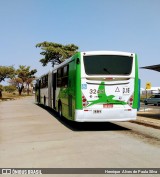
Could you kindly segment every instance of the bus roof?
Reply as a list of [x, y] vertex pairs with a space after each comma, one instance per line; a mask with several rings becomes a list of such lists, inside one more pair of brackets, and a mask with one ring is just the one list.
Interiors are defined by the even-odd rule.
[[90, 55], [107, 55], [105, 54], [110, 55], [114, 55], [112, 54], [117, 55], [121, 55], [128, 56], [136, 54], [134, 53], [129, 52], [115, 51], [83, 51], [85, 52], [81, 52], [81, 54]]

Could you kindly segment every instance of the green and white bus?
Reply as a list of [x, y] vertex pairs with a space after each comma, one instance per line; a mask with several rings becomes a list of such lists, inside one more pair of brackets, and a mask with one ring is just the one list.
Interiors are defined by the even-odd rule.
[[58, 112], [60, 116], [62, 116], [70, 120], [80, 122], [96, 122], [119, 121], [127, 121], [136, 119], [137, 111], [139, 104], [139, 90], [138, 67], [138, 63], [137, 54], [133, 53], [122, 52], [114, 51], [92, 51], [88, 52], [77, 52], [74, 56], [55, 67], [52, 71], [44, 75], [37, 80], [36, 89], [36, 103], [41, 104], [48, 106]]

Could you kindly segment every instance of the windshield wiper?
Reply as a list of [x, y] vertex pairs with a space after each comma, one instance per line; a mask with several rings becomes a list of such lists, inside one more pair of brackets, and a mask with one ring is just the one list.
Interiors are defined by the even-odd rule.
[[111, 74], [107, 68], [103, 68], [103, 70], [109, 74]]

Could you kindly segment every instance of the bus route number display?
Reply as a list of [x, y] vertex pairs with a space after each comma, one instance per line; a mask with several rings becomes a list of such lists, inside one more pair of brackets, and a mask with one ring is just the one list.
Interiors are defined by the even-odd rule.
[[130, 88], [128, 87], [124, 87], [123, 90], [123, 94], [130, 94]]

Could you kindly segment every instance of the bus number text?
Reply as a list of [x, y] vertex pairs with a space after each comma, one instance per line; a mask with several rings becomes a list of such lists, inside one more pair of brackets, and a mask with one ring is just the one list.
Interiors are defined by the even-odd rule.
[[130, 88], [129, 87], [125, 87], [124, 89], [123, 87], [123, 94], [130, 94]]
[[90, 89], [90, 94], [102, 94], [106, 92], [103, 90]]
[[96, 89], [90, 89], [90, 94], [96, 94], [96, 92], [97, 94]]

